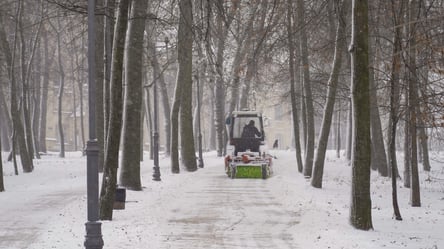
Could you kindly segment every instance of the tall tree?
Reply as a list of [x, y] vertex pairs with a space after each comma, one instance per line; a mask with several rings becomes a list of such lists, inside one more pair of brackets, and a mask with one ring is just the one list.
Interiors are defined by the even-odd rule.
[[104, 139], [103, 140], [103, 145], [99, 146], [99, 171], [103, 173], [104, 163], [104, 157], [108, 134], [109, 129], [110, 111], [110, 93], [111, 67], [112, 60], [114, 32], [113, 33], [114, 27], [116, 0], [105, 0], [105, 15], [103, 36], [104, 42], [104, 70], [103, 95], [103, 131], [102, 129]]
[[353, 0], [352, 5], [352, 40], [350, 45], [350, 49], [352, 62], [352, 85], [351, 89], [353, 120], [353, 136], [352, 169], [352, 191], [350, 211], [350, 222], [353, 227], [363, 230], [373, 229], [371, 211], [370, 182], [371, 147], [370, 134], [370, 102], [369, 89], [370, 91], [369, 81], [368, 28], [368, 0]]
[[197, 170], [194, 138], [193, 131], [192, 106], [192, 59], [193, 37], [193, 25], [192, 4], [192, 0], [180, 0], [179, 5], [180, 13], [178, 35], [178, 60], [179, 66], [176, 84], [181, 84], [180, 113], [180, 131], [181, 157], [182, 163], [188, 171], [193, 171]]
[[349, 4], [348, 0], [342, 2], [342, 6], [338, 3], [341, 1], [336, 1], [337, 6], [339, 7], [340, 13], [338, 13], [338, 22], [336, 30], [336, 34], [335, 49], [332, 70], [328, 81], [327, 96], [326, 102], [324, 108], [323, 120], [322, 121], [321, 128], [318, 140], [318, 144], [313, 169], [313, 175], [311, 180], [311, 184], [313, 187], [322, 188], [322, 183], [323, 173], [325, 157], [330, 130], [331, 126], [334, 107], [336, 96], [336, 91], [338, 84], [340, 71], [342, 63], [342, 57], [346, 50], [346, 10], [348, 8]]
[[120, 185], [132, 190], [142, 190], [140, 170], [140, 163], [141, 159], [140, 146], [141, 140], [140, 131], [142, 128], [141, 116], [142, 108], [143, 93], [142, 84], [142, 61], [145, 24], [145, 20], [147, 5], [147, 1], [133, 1], [131, 7], [125, 46], [126, 61], [125, 70], [125, 96], [124, 103], [122, 148], [121, 167], [119, 179]]
[[[105, 50], [105, 45], [104, 47], [105, 39], [104, 33], [105, 27], [105, 17], [107, 13], [100, 11], [101, 15], [96, 15], [95, 20], [96, 33], [95, 48], [96, 77], [95, 81], [96, 91], [96, 103], [95, 108], [96, 118], [95, 122], [96, 126], [96, 135], [98, 143], [99, 149], [99, 154], [98, 165], [99, 171], [103, 171], [104, 145], [105, 136], [104, 129], [105, 122], [104, 117], [104, 95], [105, 69], [105, 62], [104, 58]], [[96, 0], [96, 9], [101, 10], [105, 10], [104, 0]], [[83, 102], [80, 98], [81, 109], [83, 109]], [[83, 120], [83, 112], [81, 112], [81, 120]], [[82, 139], [84, 138], [83, 133], [83, 126], [82, 129]], [[79, 94], [82, 96], [82, 93]]]
[[106, 143], [104, 163], [104, 169], [100, 199], [100, 218], [103, 220], [112, 220], [113, 206], [117, 181], [117, 176], [119, 149], [121, 132], [122, 108], [122, 92], [123, 88], [122, 85], [123, 63], [125, 40], [125, 36], [127, 28], [128, 12], [130, 0], [120, 0], [118, 5], [114, 35], [112, 58], [111, 68], [110, 105], [109, 130]]
[[310, 68], [308, 52], [307, 36], [305, 14], [305, 7], [304, 0], [297, 0], [297, 15], [299, 20], [298, 27], [300, 30], [299, 34], [300, 44], [301, 58], [303, 78], [303, 88], [305, 96], [304, 100], [306, 112], [306, 121], [307, 128], [306, 133], [305, 154], [305, 158], [303, 174], [307, 177], [311, 177], [312, 175], [314, 152], [315, 135], [314, 112], [312, 90], [310, 79]]
[[[15, 19], [14, 35], [12, 48], [9, 44], [3, 24], [3, 14], [0, 10], [0, 45], [4, 52], [10, 85], [10, 111], [12, 118], [13, 129], [12, 136], [12, 154], [15, 158], [16, 147], [18, 146], [23, 170], [25, 173], [32, 172], [34, 168], [32, 158], [29, 153], [26, 140], [24, 128], [21, 117], [18, 98], [19, 94], [19, 90], [17, 87], [15, 59], [17, 53], [18, 33], [18, 21]], [[18, 17], [22, 14], [21, 3], [18, 1], [15, 16]]]
[[369, 70], [370, 92], [370, 102], [371, 128], [372, 158], [371, 165], [372, 169], [377, 170], [381, 176], [388, 177], [388, 172], [387, 159], [381, 123], [380, 113], [378, 101], [378, 90], [381, 83], [378, 82], [377, 66], [380, 64], [380, 58], [378, 50], [375, 48], [379, 41], [378, 35], [374, 35], [379, 32], [379, 24], [381, 20], [379, 13], [372, 14], [374, 11], [370, 11], [370, 19], [371, 27], [369, 32], [371, 37], [376, 37], [369, 40], [369, 60], [370, 66]]
[[296, 152], [296, 156], [298, 171], [302, 174], [303, 168], [301, 153], [301, 149], [299, 133], [299, 123], [297, 102], [295, 88], [295, 82], [296, 84], [295, 77], [295, 48], [294, 43], [293, 20], [292, 22], [293, 16], [293, 11], [292, 0], [287, 0], [287, 34], [289, 54], [289, 62], [290, 84], [291, 105], [292, 113], [293, 129], [295, 144]]
[[48, 93], [50, 77], [49, 73], [50, 69], [50, 61], [48, 32], [45, 27], [42, 33], [43, 47], [43, 72], [41, 88], [40, 108], [39, 127], [38, 139], [39, 143], [39, 147], [40, 151], [46, 153], [47, 151], [46, 141], [47, 119], [47, 113]]
[[408, 29], [409, 27], [408, 55], [409, 53], [408, 62], [408, 96], [407, 96], [409, 105], [408, 106], [409, 119], [407, 121], [409, 124], [409, 152], [411, 176], [411, 193], [410, 198], [411, 206], [416, 207], [421, 206], [418, 167], [418, 161], [417, 157], [418, 153], [417, 148], [417, 114], [416, 112], [418, 104], [418, 96], [417, 98], [418, 90], [417, 83], [418, 79], [417, 75], [416, 54], [416, 35], [417, 21], [420, 15], [417, 12], [419, 11], [418, 2], [415, 0], [410, 0], [409, 5], [409, 22]]
[[62, 37], [61, 31], [62, 33], [62, 28], [59, 19], [58, 22], [58, 29], [55, 28], [57, 39], [57, 55], [59, 79], [59, 86], [57, 98], [57, 114], [58, 126], [57, 124], [59, 139], [60, 146], [59, 157], [65, 158], [65, 142], [63, 126], [62, 119], [63, 97], [65, 81], [65, 76], [62, 58], [62, 49], [61, 42]]
[[24, 38], [23, 15], [20, 16], [19, 21], [20, 30], [21, 46], [21, 56], [22, 78], [22, 99], [21, 104], [22, 104], [25, 132], [28, 150], [31, 158], [34, 158], [34, 151], [38, 159], [40, 157], [37, 151], [33, 149], [37, 147], [35, 144], [32, 126], [32, 119], [31, 115], [33, 102], [30, 100], [33, 98], [32, 93], [32, 89], [35, 87], [31, 87], [31, 71], [34, 59], [36, 53], [37, 45], [39, 42], [42, 24], [44, 19], [44, 5], [42, 0], [39, 7], [40, 9], [40, 19], [33, 34], [34, 36], [31, 40], [30, 44], [31, 46], [28, 53], [28, 59], [25, 58], [27, 49], [25, 45], [28, 41]]
[[399, 100], [399, 78], [401, 66], [401, 54], [400, 52], [402, 48], [401, 41], [401, 34], [402, 28], [400, 24], [404, 8], [404, 2], [402, 1], [398, 5], [395, 0], [391, 0], [391, 9], [393, 21], [394, 31], [393, 46], [390, 85], [389, 110], [388, 135], [388, 166], [390, 170], [389, 173], [391, 177], [392, 187], [392, 203], [394, 211], [395, 220], [402, 220], [397, 199], [397, 183], [398, 173], [396, 155], [396, 132], [398, 120]]

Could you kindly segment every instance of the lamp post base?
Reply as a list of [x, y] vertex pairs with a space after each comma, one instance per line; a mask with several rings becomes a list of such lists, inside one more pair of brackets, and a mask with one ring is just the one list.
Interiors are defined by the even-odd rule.
[[101, 223], [96, 221], [89, 221], [85, 224], [86, 230], [86, 234], [84, 243], [85, 249], [102, 249], [104, 244], [102, 237], [101, 230]]

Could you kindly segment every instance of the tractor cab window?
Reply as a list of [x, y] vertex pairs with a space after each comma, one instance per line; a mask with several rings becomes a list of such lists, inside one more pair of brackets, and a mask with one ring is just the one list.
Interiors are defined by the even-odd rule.
[[[244, 138], [245, 136], [252, 137], [257, 137], [255, 138], [261, 137], [261, 134], [256, 134], [249, 129], [252, 125], [256, 128], [259, 132], [260, 133], [262, 129], [259, 117], [236, 117], [233, 121], [232, 126], [233, 124], [232, 131], [233, 138]], [[250, 130], [247, 135], [246, 130]]]

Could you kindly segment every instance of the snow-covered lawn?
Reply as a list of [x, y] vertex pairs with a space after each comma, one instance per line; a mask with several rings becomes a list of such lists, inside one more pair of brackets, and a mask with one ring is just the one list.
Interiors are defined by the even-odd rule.
[[[152, 181], [152, 161], [146, 159], [142, 164], [142, 178], [144, 190], [139, 192], [127, 191], [127, 201], [125, 210], [114, 210], [114, 221], [102, 221], [104, 248], [120, 249], [171, 248], [385, 248], [444, 248], [444, 155], [432, 154], [432, 170], [429, 174], [420, 170], [422, 207], [409, 207], [410, 191], [398, 184], [399, 203], [403, 221], [397, 221], [392, 218], [391, 184], [389, 179], [381, 177], [374, 171], [372, 177], [372, 201], [373, 231], [361, 231], [353, 229], [348, 223], [350, 195], [350, 167], [344, 159], [337, 159], [332, 153], [328, 155], [325, 167], [323, 189], [316, 189], [310, 186], [310, 182], [297, 172], [293, 151], [272, 151], [277, 158], [274, 162], [274, 175], [268, 179], [230, 179], [224, 174], [223, 159], [216, 156], [213, 152], [205, 153], [205, 168], [193, 173], [183, 172], [175, 175], [170, 173], [168, 158], [162, 158], [160, 162], [162, 182]], [[13, 175], [12, 163], [4, 162], [4, 168], [6, 192], [0, 193], [0, 248], [13, 249], [84, 248], [84, 224], [86, 220], [86, 158], [79, 153], [68, 153], [66, 159], [60, 159], [54, 154], [44, 155], [41, 160], [35, 160], [35, 171], [30, 174]]]

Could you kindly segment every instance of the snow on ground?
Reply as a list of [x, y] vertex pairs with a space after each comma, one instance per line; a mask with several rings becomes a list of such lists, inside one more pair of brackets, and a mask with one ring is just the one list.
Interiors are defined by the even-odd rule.
[[[105, 248], [117, 249], [172, 248], [347, 248], [408, 248], [439, 249], [444, 248], [444, 172], [444, 155], [432, 154], [432, 171], [428, 173], [421, 171], [421, 207], [409, 207], [410, 192], [399, 183], [398, 194], [403, 222], [392, 219], [391, 183], [389, 179], [381, 177], [374, 171], [372, 177], [372, 211], [374, 231], [357, 231], [348, 224], [351, 183], [350, 176], [351, 170], [346, 161], [329, 154], [325, 163], [323, 189], [316, 189], [298, 172], [292, 151], [272, 151], [277, 158], [274, 162], [274, 175], [268, 179], [230, 179], [224, 174], [223, 159], [210, 152], [205, 154], [205, 167], [193, 173], [183, 171], [179, 174], [170, 174], [168, 157], [160, 161], [162, 182], [152, 181], [152, 161], [146, 159], [142, 164], [143, 192], [127, 191], [126, 210], [115, 210], [113, 221], [102, 221], [102, 231]], [[86, 158], [79, 153], [68, 153], [65, 159], [58, 158], [56, 154], [44, 155], [41, 160], [36, 160], [34, 173], [13, 175], [12, 163], [4, 162], [4, 168], [6, 192], [0, 193], [0, 249], [83, 248], [86, 217]]]

